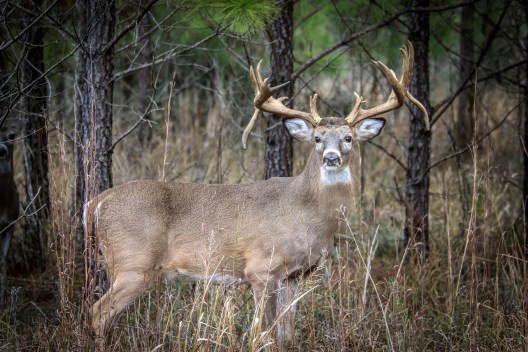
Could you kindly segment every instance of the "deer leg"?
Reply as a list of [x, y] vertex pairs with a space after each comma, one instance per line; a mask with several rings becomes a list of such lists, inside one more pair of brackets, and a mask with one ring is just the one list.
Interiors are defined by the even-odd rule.
[[4, 304], [5, 300], [4, 299], [6, 291], [6, 282], [7, 272], [6, 268], [7, 262], [6, 258], [4, 255], [3, 251], [0, 251], [0, 313], [2, 312], [5, 306]]
[[278, 313], [281, 317], [278, 323], [278, 339], [280, 348], [286, 350], [292, 347], [294, 339], [295, 316], [296, 310], [296, 303], [293, 303], [298, 290], [298, 278], [289, 278], [280, 283], [277, 296], [278, 304]]
[[[4, 310], [5, 304], [5, 300], [7, 289], [7, 256], [13, 231], [13, 227], [4, 231], [4, 233], [0, 235], [1, 244], [0, 253], [0, 312]], [[0, 230], [2, 229], [0, 226]]]
[[[8, 229], [3, 231], [3, 234], [0, 235], [1, 237], [1, 249], [4, 256], [4, 257], [8, 257], [7, 256], [9, 249], [13, 231], [13, 224], [12, 227]], [[1, 231], [3, 229], [1, 228], [0, 228]]]
[[112, 286], [108, 292], [102, 296], [100, 300], [93, 305], [90, 312], [93, 329], [97, 337], [103, 337], [108, 331], [110, 325], [117, 315], [118, 315], [143, 291], [151, 280], [151, 278], [142, 273], [133, 273], [127, 272], [117, 276]]
[[276, 285], [272, 284], [269, 282], [260, 282], [252, 284], [252, 288], [255, 302], [255, 321], [260, 320], [261, 315], [263, 318], [262, 330], [268, 330], [272, 325], [276, 316], [277, 308], [277, 296]]

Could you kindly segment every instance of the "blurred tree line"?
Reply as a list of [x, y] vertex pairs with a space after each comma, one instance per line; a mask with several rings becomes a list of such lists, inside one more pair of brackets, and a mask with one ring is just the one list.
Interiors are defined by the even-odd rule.
[[[247, 121], [253, 104], [247, 70], [262, 58], [274, 85], [290, 81], [277, 95], [290, 97], [289, 106], [307, 107], [306, 97], [316, 91], [322, 96], [320, 107], [326, 114], [344, 116], [353, 104], [353, 90], [362, 93], [373, 105], [388, 95], [382, 79], [368, 62], [370, 58], [383, 61], [390, 67], [399, 67], [397, 48], [410, 39], [415, 49], [415, 72], [411, 91], [429, 110], [431, 129], [427, 130], [421, 113], [413, 107], [390, 117], [390, 125], [407, 125], [408, 141], [400, 141], [401, 155], [393, 155], [381, 145], [372, 145], [394, 158], [394, 168], [402, 168], [406, 178], [400, 200], [407, 214], [403, 234], [409, 257], [426, 259], [429, 251], [429, 178], [435, 167], [449, 161], [466, 168], [471, 166], [471, 154], [492, 132], [478, 130], [476, 102], [486, 98], [481, 87], [493, 87], [517, 98], [518, 104], [503, 107], [493, 131], [508, 120], [519, 119], [518, 142], [523, 152], [523, 197], [519, 196], [519, 217], [526, 225], [528, 190], [528, 155], [525, 142], [528, 137], [528, 6], [522, 0], [458, 1], [411, 0], [407, 1], [218, 0], [172, 1], [146, 0], [129, 1], [109, 0], [2, 0], [0, 4], [0, 125], [15, 124], [18, 133], [24, 161], [24, 238], [22, 247], [12, 249], [14, 266], [18, 272], [35, 272], [46, 268], [50, 233], [48, 142], [50, 133], [60, 133], [68, 139], [75, 158], [71, 204], [71, 215], [78, 227], [84, 203], [112, 185], [112, 154], [119, 142], [126, 138], [136, 140], [141, 149], [150, 148], [154, 136], [162, 133], [162, 117], [168, 108], [178, 120], [178, 108], [167, 107], [168, 95], [191, 89], [199, 96], [193, 123], [206, 126], [207, 138], [213, 139], [226, 122], [239, 130]], [[265, 115], [265, 177], [293, 176], [293, 142], [277, 117]], [[447, 129], [450, 150], [432, 152], [431, 141], [440, 125]], [[330, 94], [324, 94], [324, 80], [354, 79]], [[230, 122], [218, 121], [218, 110], [231, 117]], [[461, 176], [460, 187], [464, 191], [471, 187], [467, 179]], [[93, 239], [87, 238], [84, 247], [93, 252]], [[89, 254], [85, 264], [88, 271], [94, 266]], [[470, 199], [461, 199], [468, 208]], [[460, 197], [467, 197], [468, 192], [460, 192]], [[528, 255], [528, 235], [525, 245]]]

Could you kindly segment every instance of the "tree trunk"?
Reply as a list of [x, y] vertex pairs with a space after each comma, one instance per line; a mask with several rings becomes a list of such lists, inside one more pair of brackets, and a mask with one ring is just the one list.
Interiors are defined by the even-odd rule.
[[[284, 96], [293, 97], [294, 82], [291, 82], [291, 77], [293, 70], [293, 0], [282, 0], [277, 4], [281, 10], [279, 14], [267, 30], [267, 35], [270, 42], [271, 50], [271, 67], [270, 84], [273, 86], [286, 82], [290, 80], [290, 84], [278, 91], [275, 96]], [[283, 125], [280, 117], [270, 114], [266, 114], [267, 118], [266, 145], [266, 163], [265, 178], [292, 176], [292, 166], [293, 152], [292, 139]], [[289, 100], [289, 107], [293, 109], [293, 101]]]
[[[48, 169], [48, 154], [46, 120], [47, 116], [47, 101], [49, 94], [45, 77], [39, 78], [44, 71], [43, 29], [40, 23], [36, 23], [29, 29], [24, 37], [24, 51], [22, 65], [23, 87], [33, 86], [25, 95], [22, 102], [22, 120], [24, 128], [23, 135], [23, 151], [27, 213], [32, 215], [26, 217], [24, 232], [23, 247], [26, 270], [44, 270], [46, 266], [47, 234], [49, 226], [49, 192]], [[24, 18], [24, 27], [29, 27], [37, 13], [35, 15]], [[31, 7], [40, 8], [43, 2], [37, 0], [31, 3]]]
[[[146, 68], [139, 71], [138, 75], [139, 83], [139, 112], [145, 114], [144, 119], [150, 121], [151, 115], [149, 112], [154, 91], [153, 89], [152, 68]], [[141, 52], [140, 53], [140, 59], [142, 63], [153, 62], [153, 50], [151, 37], [148, 33], [152, 28], [152, 20], [148, 13], [141, 20], [138, 26], [138, 35], [142, 39], [140, 43]], [[139, 126], [138, 135], [139, 142], [143, 147], [147, 146], [152, 140], [152, 127], [148, 122], [144, 122]], [[141, 0], [141, 5], [146, 5], [147, 1], [145, 0]]]
[[[91, 0], [78, 2], [80, 17], [82, 48], [79, 52], [77, 59], [76, 79], [78, 93], [76, 97], [76, 121], [78, 133], [80, 140], [76, 147], [77, 169], [77, 200], [83, 205], [98, 194], [112, 186], [112, 175], [111, 171], [112, 161], [111, 149], [112, 141], [112, 100], [113, 86], [111, 80], [113, 67], [112, 63], [113, 53], [113, 48], [108, 46], [113, 36], [115, 24], [115, 1]], [[104, 275], [96, 275], [95, 254], [95, 240], [89, 230], [84, 241], [86, 280], [86, 294], [92, 294], [95, 285], [104, 290]], [[86, 218], [86, 223], [91, 223], [90, 214], [83, 214]]]
[[[528, 88], [526, 85], [524, 88], [525, 107], [524, 108], [524, 121], [523, 144], [523, 152], [524, 156], [523, 160], [524, 168], [524, 180], [523, 195], [524, 203], [523, 201], [524, 209], [524, 225], [525, 239], [524, 250], [525, 258], [528, 258], [528, 154], [526, 150], [528, 141]], [[528, 83], [528, 69], [526, 69], [526, 78]]]
[[83, 45], [78, 56], [76, 78], [79, 92], [76, 103], [77, 113], [77, 127], [80, 138], [80, 144], [77, 155], [78, 177], [78, 194], [83, 204], [97, 194], [112, 186], [111, 159], [112, 131], [112, 91], [113, 85], [111, 81], [113, 67], [112, 62], [113, 53], [111, 48], [105, 48], [112, 38], [115, 22], [115, 8], [114, 1], [91, 0], [78, 2], [81, 16]]
[[[474, 6], [469, 5], [462, 8], [461, 16], [459, 44], [460, 50], [459, 73], [459, 83], [465, 82], [472, 71], [474, 66], [473, 23]], [[473, 112], [474, 92], [472, 88], [468, 88], [462, 91], [458, 99], [457, 114], [454, 129], [457, 147], [463, 149], [472, 144], [474, 132], [474, 119]], [[470, 153], [465, 153], [466, 157]]]
[[[525, 258], [528, 258], [528, 151], [527, 153], [528, 147], [528, 65], [525, 65], [525, 82], [523, 91], [524, 95], [524, 124], [523, 139], [521, 149], [523, 153], [524, 177], [523, 192], [524, 220], [524, 227], [525, 237], [524, 252]], [[528, 35], [525, 35], [524, 42], [524, 50], [525, 48], [524, 57], [527, 58], [528, 56]], [[528, 22], [528, 6], [524, 6], [525, 18]]]
[[[410, 256], [417, 258], [426, 259], [429, 251], [428, 226], [428, 206], [429, 176], [431, 133], [425, 129], [423, 115], [416, 106], [412, 105], [411, 111], [408, 148], [408, 159], [406, 179], [406, 221], [404, 233], [404, 242], [410, 252], [417, 249], [417, 253], [408, 252]], [[422, 102], [430, 114], [431, 110], [429, 100], [429, 75], [428, 54], [429, 32], [429, 12], [411, 12], [409, 20], [409, 39], [415, 48], [414, 77], [409, 89], [412, 95]], [[409, 3], [409, 7], [429, 7], [429, 0], [413, 0]]]

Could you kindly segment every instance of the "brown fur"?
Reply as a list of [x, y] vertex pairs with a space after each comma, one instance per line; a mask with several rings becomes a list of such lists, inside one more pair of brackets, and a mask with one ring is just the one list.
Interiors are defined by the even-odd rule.
[[[134, 181], [106, 191], [89, 204], [87, 211], [96, 220], [96, 233], [106, 268], [113, 284], [111, 288], [92, 308], [92, 326], [99, 336], [106, 331], [109, 322], [131, 302], [158, 273], [174, 273], [189, 277], [219, 277], [223, 275], [239, 282], [252, 284], [257, 303], [264, 296], [270, 296], [264, 307], [266, 327], [270, 325], [276, 315], [276, 291], [282, 281], [294, 273], [304, 272], [325, 258], [334, 245], [333, 237], [338, 228], [340, 209], [350, 203], [352, 183], [348, 181], [330, 185], [323, 183], [320, 178], [324, 148], [317, 147], [312, 152], [304, 171], [296, 177], [280, 178], [240, 185], [177, 183], [150, 181]], [[348, 167], [351, 150], [350, 143], [343, 143], [344, 135], [352, 135], [354, 129], [336, 118], [327, 118], [311, 133], [320, 135], [325, 143], [339, 149], [344, 167]]]
[[10, 126], [0, 126], [0, 313], [4, 307], [4, 292], [7, 288], [6, 284], [7, 278], [7, 257], [9, 250], [14, 229], [14, 223], [18, 220], [20, 208], [19, 203], [19, 197], [13, 175], [13, 152], [15, 135]]
[[17, 219], [19, 215], [19, 197], [13, 175], [13, 166], [14, 132], [8, 127], [2, 127], [0, 130], [0, 148], [2, 148], [0, 155], [0, 240], [0, 248], [4, 257], [6, 256], [9, 248], [12, 234], [14, 227], [14, 223]]

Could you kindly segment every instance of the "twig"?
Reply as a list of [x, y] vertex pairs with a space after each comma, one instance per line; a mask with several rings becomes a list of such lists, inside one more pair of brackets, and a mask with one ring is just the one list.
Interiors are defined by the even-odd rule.
[[125, 35], [137, 25], [148, 12], [157, 0], [151, 0], [143, 9], [143, 10], [139, 15], [134, 22], [132, 22], [128, 25], [117, 35], [103, 48], [103, 52], [107, 52], [109, 50]]
[[291, 81], [294, 82], [297, 78], [300, 75], [310, 67], [324, 57], [338, 49], [349, 44], [359, 38], [368, 34], [373, 31], [383, 27], [390, 23], [399, 17], [407, 12], [409, 10], [403, 10], [390, 17], [386, 20], [374, 25], [372, 25], [361, 31], [352, 34], [346, 38], [338, 42], [326, 49], [315, 55], [310, 59], [306, 61], [293, 73], [291, 77]]
[[9, 105], [2, 116], [0, 118], [0, 127], [8, 115], [23, 94], [32, 89], [34, 85], [38, 83], [42, 79], [44, 78], [58, 66], [75, 54], [81, 46], [79, 43], [72, 51], [62, 58], [56, 63], [49, 68], [32, 82], [18, 91], [17, 95]]
[[[513, 111], [514, 111], [522, 104], [527, 100], [525, 99], [519, 102], [519, 103], [509, 110], [503, 118], [490, 130], [476, 141], [477, 146], [493, 132], [503, 124]], [[427, 168], [426, 172], [430, 171], [433, 168], [446, 161], [450, 159], [466, 152], [470, 149], [470, 146], [466, 146], [466, 147], [456, 152], [444, 157], [441, 159], [433, 163]]]
[[46, 206], [46, 205], [41, 206], [41, 207], [32, 213], [28, 214], [26, 214], [26, 212], [39, 195], [41, 188], [40, 186], [39, 188], [34, 196], [23, 210], [22, 215], [21, 215], [16, 219], [7, 225], [4, 229], [0, 230], [0, 236], [6, 231], [13, 226], [19, 221], [23, 218], [33, 216]]
[[403, 170], [407, 170], [407, 167], [398, 159], [400, 158], [396, 156], [390, 152], [382, 146], [374, 142], [370, 141], [368, 141], [369, 144], [374, 146], [386, 154], [394, 160]]
[[150, 99], [150, 102], [146, 110], [143, 114], [136, 122], [134, 125], [133, 125], [126, 131], [116, 138], [116, 139], [108, 149], [107, 151], [108, 153], [112, 153], [118, 143], [130, 134], [144, 121], [146, 121], [145, 116], [147, 116], [150, 112], [150, 110], [153, 104], [153, 99]]
[[509, 0], [507, 4], [505, 5], [502, 13], [494, 27], [489, 35], [488, 34], [488, 39], [482, 51], [471, 72], [467, 76], [465, 80], [460, 84], [458, 88], [445, 103], [445, 105], [441, 108], [438, 106], [432, 108], [432, 111], [437, 111], [430, 117], [431, 125], [432, 127], [443, 114], [451, 105], [462, 91], [467, 88], [468, 83], [474, 75], [482, 62], [487, 52], [490, 48], [493, 41], [498, 33], [499, 27], [503, 20], [505, 16], [510, 4], [512, 0]]
[[223, 29], [219, 29], [202, 40], [201, 40], [192, 45], [181, 50], [177, 52], [166, 54], [160, 58], [154, 60], [150, 62], [135, 66], [119, 72], [115, 73], [110, 80], [111, 83], [133, 72], [149, 67], [153, 66], [166, 61], [170, 59], [184, 54], [192, 50], [208, 41], [222, 33]]
[[40, 21], [42, 17], [48, 13], [58, 2], [60, 0], [55, 0], [46, 10], [41, 12], [31, 23], [27, 26], [15, 37], [14, 37], [8, 42], [0, 46], [0, 51], [4, 50], [5, 49], [15, 42], [20, 38], [26, 34], [26, 32], [30, 30], [36, 23]]

